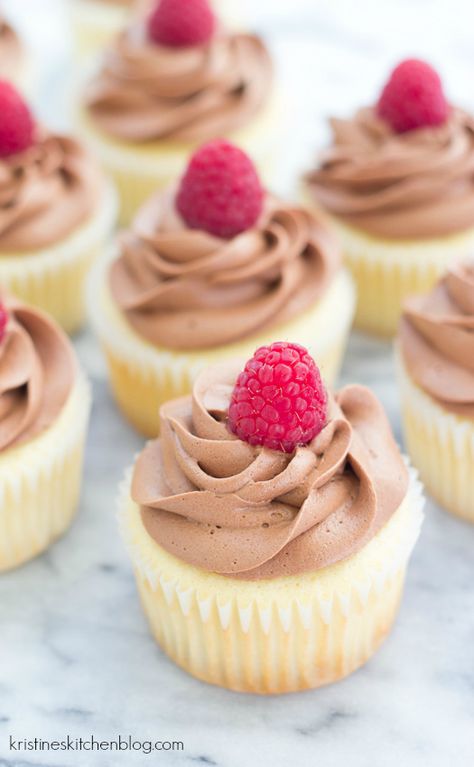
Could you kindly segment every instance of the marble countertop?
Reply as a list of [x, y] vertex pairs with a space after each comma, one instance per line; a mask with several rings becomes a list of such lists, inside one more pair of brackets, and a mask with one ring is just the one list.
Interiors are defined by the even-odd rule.
[[[118, 482], [142, 442], [119, 417], [108, 392], [104, 364], [92, 336], [86, 331], [74, 342], [95, 389], [81, 509], [71, 531], [42, 557], [0, 579], [0, 767], [119, 765], [163, 764], [172, 767], [203, 765], [222, 767], [286, 766], [350, 767], [444, 767], [452, 761], [463, 767], [474, 763], [474, 529], [428, 503], [422, 536], [413, 556], [399, 618], [389, 639], [369, 664], [342, 683], [316, 691], [270, 698], [232, 693], [197, 682], [167, 660], [152, 640], [138, 602], [131, 568], [116, 528], [115, 505]], [[324, 135], [324, 114], [345, 111], [372, 98], [389, 66], [401, 56], [416, 53], [430, 58], [442, 68], [451, 93], [469, 107], [474, 67], [472, 3], [455, 0], [387, 0], [383, 3], [371, 0], [327, 2], [262, 0], [246, 6], [256, 25], [267, 33], [280, 63], [281, 80], [288, 93], [293, 134], [278, 178], [282, 193], [290, 194], [296, 174]], [[63, 68], [58, 65], [68, 49], [60, 0], [41, 0], [41, 4], [15, 0], [9, 4], [42, 57], [45, 82], [42, 104], [43, 113], [60, 124], [64, 119], [59, 109]], [[401, 440], [399, 411], [390, 346], [353, 334], [345, 362], [342, 382], [357, 381], [372, 386], [387, 408], [397, 437]], [[8, 738], [94, 737], [109, 740], [122, 734], [139, 740], [183, 740], [184, 752], [140, 754], [10, 752]]]

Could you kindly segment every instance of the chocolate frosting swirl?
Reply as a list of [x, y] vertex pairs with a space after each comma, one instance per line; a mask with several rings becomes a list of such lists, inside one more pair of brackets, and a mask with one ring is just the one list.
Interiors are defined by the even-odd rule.
[[460, 232], [474, 226], [474, 118], [459, 109], [452, 110], [446, 124], [433, 128], [419, 129], [399, 134], [394, 133], [387, 124], [378, 118], [373, 109], [362, 109], [350, 120], [332, 120], [333, 145], [322, 154], [318, 168], [307, 174], [306, 179], [310, 191], [318, 202], [333, 215], [370, 234], [392, 239], [436, 237]]
[[22, 45], [16, 33], [12, 27], [6, 20], [2, 14], [0, 14], [0, 78], [7, 79], [15, 78], [18, 74], [18, 70], [21, 66], [24, 53]]
[[143, 23], [126, 29], [106, 53], [100, 70], [88, 87], [86, 94], [86, 105], [95, 123], [107, 133], [119, 139], [139, 143], [168, 139], [197, 143], [228, 134], [246, 125], [266, 103], [272, 79], [272, 68], [267, 50], [258, 37], [246, 34], [219, 34], [206, 45], [181, 48], [159, 46], [148, 41]]
[[327, 230], [306, 211], [267, 197], [264, 212], [255, 227], [229, 240], [223, 240], [199, 230], [188, 229], [175, 209], [173, 193], [156, 195], [140, 212], [131, 230], [121, 237], [119, 258], [112, 263], [110, 275], [112, 295], [136, 331], [153, 344], [175, 349], [190, 350], [215, 347], [249, 336], [262, 328], [275, 325], [303, 311], [323, 294], [339, 265], [338, 249]]
[[41, 433], [55, 421], [66, 402], [72, 389], [76, 373], [76, 364], [70, 343], [66, 336], [45, 314], [24, 305], [13, 299], [5, 299], [4, 303], [9, 314], [8, 322], [5, 336], [0, 344], [0, 451], [25, 443]]
[[70, 234], [90, 217], [97, 208], [98, 200], [102, 194], [104, 181], [97, 165], [76, 140], [62, 136], [41, 132], [35, 144], [25, 151], [0, 160], [0, 252], [31, 251], [53, 245]]
[[140, 506], [143, 523], [150, 536], [167, 551], [188, 563], [210, 571], [244, 579], [271, 578], [317, 570], [349, 557], [363, 547], [387, 521], [400, 505], [407, 491], [408, 475], [382, 408], [372, 393], [361, 386], [348, 386], [331, 399], [328, 424], [309, 445], [288, 454], [250, 445], [236, 438], [227, 428], [226, 419], [232, 388], [241, 366], [225, 364], [208, 370], [197, 379], [192, 396], [169, 402], [161, 410], [161, 439], [149, 443], [137, 460], [132, 481], [132, 498]]
[[441, 280], [429, 295], [413, 297], [406, 302], [400, 326], [400, 345], [404, 361], [411, 376], [416, 383], [447, 410], [468, 418], [474, 418], [474, 263], [456, 265]]

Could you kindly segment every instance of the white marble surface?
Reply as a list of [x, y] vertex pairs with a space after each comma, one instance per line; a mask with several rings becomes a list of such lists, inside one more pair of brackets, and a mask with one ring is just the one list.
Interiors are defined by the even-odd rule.
[[[350, 767], [444, 767], [451, 763], [464, 767], [474, 763], [474, 528], [449, 517], [430, 503], [424, 528], [410, 568], [405, 595], [395, 630], [375, 658], [364, 668], [338, 685], [317, 691], [267, 699], [227, 692], [197, 682], [170, 663], [153, 643], [138, 604], [131, 569], [117, 532], [115, 517], [116, 488], [122, 473], [141, 443], [118, 415], [108, 393], [103, 362], [91, 336], [86, 332], [76, 340], [76, 348], [93, 381], [95, 400], [88, 447], [83, 498], [78, 518], [66, 537], [36, 561], [0, 579], [0, 767], [166, 764], [170, 767], [197, 764], [223, 767], [286, 766]], [[428, 56], [442, 68], [452, 97], [474, 107], [473, 3], [456, 0], [370, 0], [327, 2], [262, 0], [246, 4], [258, 27], [267, 32], [279, 60], [282, 79], [291, 98], [292, 139], [282, 160], [280, 185], [283, 192], [290, 193], [296, 170], [309, 160], [309, 152], [324, 135], [323, 116], [331, 111], [343, 112], [372, 98], [388, 67], [401, 56], [413, 53]], [[14, 0], [8, 4], [41, 55], [46, 85], [42, 93], [41, 112], [60, 125], [60, 86], [68, 44], [59, 0]], [[184, 752], [143, 754], [9, 752], [7, 736], [57, 738], [94, 735], [98, 739], [112, 739], [120, 733], [142, 739], [184, 740]], [[401, 439], [399, 413], [389, 347], [353, 335], [344, 368], [343, 381], [359, 381], [373, 386], [387, 407], [397, 436]]]

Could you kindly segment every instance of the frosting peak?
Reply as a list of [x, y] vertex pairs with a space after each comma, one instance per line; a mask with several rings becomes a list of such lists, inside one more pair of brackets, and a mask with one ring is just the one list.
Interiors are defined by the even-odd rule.
[[175, 349], [191, 350], [219, 346], [253, 334], [264, 327], [275, 325], [302, 312], [324, 293], [339, 265], [337, 247], [326, 229], [306, 211], [267, 197], [263, 214], [255, 227], [229, 240], [223, 240], [199, 230], [188, 229], [175, 210], [173, 194], [158, 194], [142, 209], [131, 230], [122, 236], [119, 256], [111, 268], [110, 278], [113, 297], [137, 332], [153, 344]]
[[55, 420], [65, 403], [73, 386], [76, 369], [76, 363], [67, 337], [47, 316], [12, 299], [4, 301], [9, 317], [5, 335], [0, 345], [0, 451], [13, 447], [32, 439], [44, 430]]
[[272, 78], [271, 62], [265, 47], [258, 37], [246, 34], [218, 34], [206, 45], [183, 48], [174, 48], [156, 45], [147, 40], [145, 26], [141, 23], [125, 31], [106, 53], [100, 70], [86, 92], [86, 102], [92, 118], [107, 133], [119, 139], [139, 143], [167, 139], [198, 143], [230, 133], [246, 125], [264, 105], [267, 100]]
[[261, 579], [316, 570], [348, 557], [357, 551], [385, 524], [404, 498], [408, 482], [407, 473], [380, 404], [367, 389], [357, 386], [346, 387], [331, 401], [328, 424], [311, 443], [289, 454], [253, 446], [234, 437], [227, 428], [226, 418], [233, 385], [240, 366], [230, 367], [226, 364], [208, 370], [197, 379], [192, 396], [167, 403], [161, 410], [162, 439], [149, 443], [137, 461], [132, 484], [132, 498], [140, 505], [143, 522], [149, 534], [165, 549], [187, 562], [211, 571], [240, 578]]
[[474, 263], [457, 265], [447, 273], [428, 296], [417, 296], [409, 299], [406, 303], [400, 327], [400, 343], [404, 360], [412, 377], [419, 386], [448, 410], [470, 418], [474, 418]]
[[332, 214], [348, 223], [373, 235], [394, 239], [435, 237], [459, 232], [474, 226], [474, 119], [460, 109], [453, 109], [445, 124], [432, 128], [424, 128], [397, 134], [370, 109], [361, 109], [352, 120], [332, 120], [333, 145], [322, 154], [318, 168], [307, 174], [306, 178], [310, 191], [318, 202]]

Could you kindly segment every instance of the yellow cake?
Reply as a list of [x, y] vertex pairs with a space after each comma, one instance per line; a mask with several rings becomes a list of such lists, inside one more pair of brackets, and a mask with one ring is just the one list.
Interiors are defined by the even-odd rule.
[[[90, 57], [101, 53], [106, 45], [123, 29], [132, 14], [147, 14], [153, 5], [153, 0], [71, 0], [71, 21], [77, 52], [81, 60], [90, 59]], [[229, 24], [235, 24], [240, 18], [238, 7], [235, 0], [214, 0], [212, 4], [221, 17]]]
[[3, 289], [51, 314], [67, 332], [74, 332], [81, 327], [85, 318], [84, 293], [85, 278], [91, 265], [106, 247], [116, 220], [117, 204], [115, 191], [106, 180], [97, 163], [75, 139], [54, 133], [37, 124], [28, 107], [14, 87], [7, 83], [0, 83], [0, 112], [3, 108], [7, 117], [0, 127], [0, 188], [2, 199], [0, 214], [0, 284]]
[[317, 358], [326, 380], [332, 385], [339, 372], [353, 316], [355, 297], [350, 276], [341, 268], [337, 248], [324, 226], [304, 210], [266, 195], [265, 209], [252, 228], [228, 239], [214, 236], [203, 230], [189, 228], [177, 211], [175, 189], [154, 196], [141, 211], [130, 230], [123, 234], [116, 248], [93, 268], [88, 287], [88, 300], [90, 321], [107, 359], [112, 390], [120, 409], [136, 429], [147, 436], [154, 436], [159, 428], [158, 413], [160, 405], [169, 399], [188, 393], [197, 374], [210, 364], [238, 356], [248, 356], [257, 347], [276, 337], [305, 344]]
[[[199, 679], [238, 691], [272, 694], [313, 688], [342, 679], [370, 659], [390, 630], [400, 603], [408, 559], [417, 538], [422, 518], [422, 493], [413, 471], [407, 470], [395, 446], [380, 405], [365, 388], [347, 386], [332, 403], [328, 423], [312, 442], [291, 455], [241, 442], [228, 433], [222, 407], [227, 402], [235, 369], [222, 366], [198, 378], [191, 397], [170, 403], [162, 409], [162, 439], [148, 444], [123, 484], [120, 496], [120, 527], [132, 561], [142, 605], [155, 639], [173, 661]], [[337, 503], [328, 494], [340, 458], [342, 462]], [[360, 484], [359, 495], [354, 488], [350, 511], [343, 500], [353, 481]], [[354, 480], [352, 460], [357, 456], [360, 479]], [[350, 521], [351, 513], [359, 519], [357, 532]], [[321, 486], [311, 502], [311, 486], [317, 487]], [[206, 411], [205, 402], [213, 403], [212, 415]], [[380, 468], [388, 460], [393, 472]], [[307, 474], [319, 465], [322, 473]], [[363, 520], [373, 519], [369, 529]], [[368, 495], [362, 486], [373, 488]]]
[[30, 303], [47, 312], [69, 333], [74, 333], [81, 328], [85, 320], [85, 285], [87, 276], [91, 267], [106, 251], [114, 226], [117, 214], [117, 199], [115, 191], [112, 186], [105, 184], [98, 201], [98, 208], [89, 220], [59, 242], [40, 249], [18, 250], [14, 249], [0, 252], [0, 285], [26, 302]]
[[82, 60], [88, 59], [100, 53], [103, 49], [126, 24], [134, 4], [132, 0], [71, 0], [71, 19], [75, 45], [77, 53]]
[[474, 265], [462, 264], [451, 269], [428, 295], [412, 298], [406, 303], [400, 327], [397, 348], [397, 364], [401, 398], [403, 422], [408, 452], [419, 472], [428, 492], [447, 510], [474, 523], [474, 342], [473, 338], [474, 318]]
[[447, 268], [474, 250], [474, 228], [448, 236], [418, 241], [413, 240], [397, 242], [375, 238], [334, 218], [329, 221], [340, 243], [345, 263], [353, 278], [357, 294], [357, 304], [354, 322], [357, 328], [383, 338], [392, 338], [399, 322], [401, 308], [405, 299], [414, 293], [427, 293]]
[[[95, 126], [86, 111], [82, 110], [77, 114], [76, 125], [84, 141], [94, 154], [99, 157], [106, 172], [114, 182], [120, 198], [120, 225], [125, 226], [130, 224], [138, 210], [157, 189], [166, 189], [183, 173], [190, 155], [198, 144], [169, 140], [138, 145], [131, 142], [120, 141], [106, 134]], [[280, 145], [282, 118], [279, 99], [274, 97], [252, 124], [229, 134], [229, 139], [241, 147], [253, 157], [264, 180], [270, 185], [274, 182], [275, 157]]]
[[[90, 390], [67, 339], [60, 330], [47, 316], [12, 299], [8, 299], [0, 308], [0, 357], [2, 364], [0, 376], [2, 392], [0, 396], [0, 490], [0, 571], [9, 570], [40, 554], [69, 527], [77, 508], [81, 483], [83, 453], [90, 407]], [[5, 306], [9, 314], [5, 329]]]
[[34, 76], [31, 58], [22, 41], [19, 37], [16, 31], [5, 17], [0, 12], [0, 80], [4, 80], [10, 82], [24, 94], [30, 97], [34, 94]]
[[[346, 263], [353, 275], [358, 295], [355, 325], [360, 329], [387, 338], [395, 335], [404, 299], [413, 293], [429, 291], [445, 270], [459, 259], [470, 254], [474, 245], [474, 185], [470, 168], [474, 158], [473, 118], [460, 109], [450, 107], [442, 92], [439, 76], [426, 62], [407, 60], [395, 69], [376, 106], [361, 109], [350, 119], [332, 119], [333, 140], [329, 148], [322, 153], [315, 169], [306, 174], [304, 182], [305, 200], [317, 210], [324, 209], [340, 240]], [[404, 100], [392, 95], [394, 87], [407, 95]], [[430, 111], [429, 102], [435, 98], [438, 111]], [[418, 92], [418, 98], [412, 104], [409, 94]]]
[[229, 138], [251, 154], [263, 174], [272, 170], [281, 135], [282, 120], [273, 85], [273, 66], [264, 42], [255, 35], [224, 30], [209, 9], [205, 34], [198, 30], [194, 41], [187, 42], [164, 39], [160, 36], [161, 26], [152, 26], [150, 16], [138, 17], [115, 38], [99, 60], [79, 98], [76, 123], [84, 138], [101, 159], [106, 170], [115, 181], [121, 200], [121, 224], [129, 224], [140, 205], [157, 189], [166, 187], [182, 173], [190, 154], [203, 142], [217, 138]]

